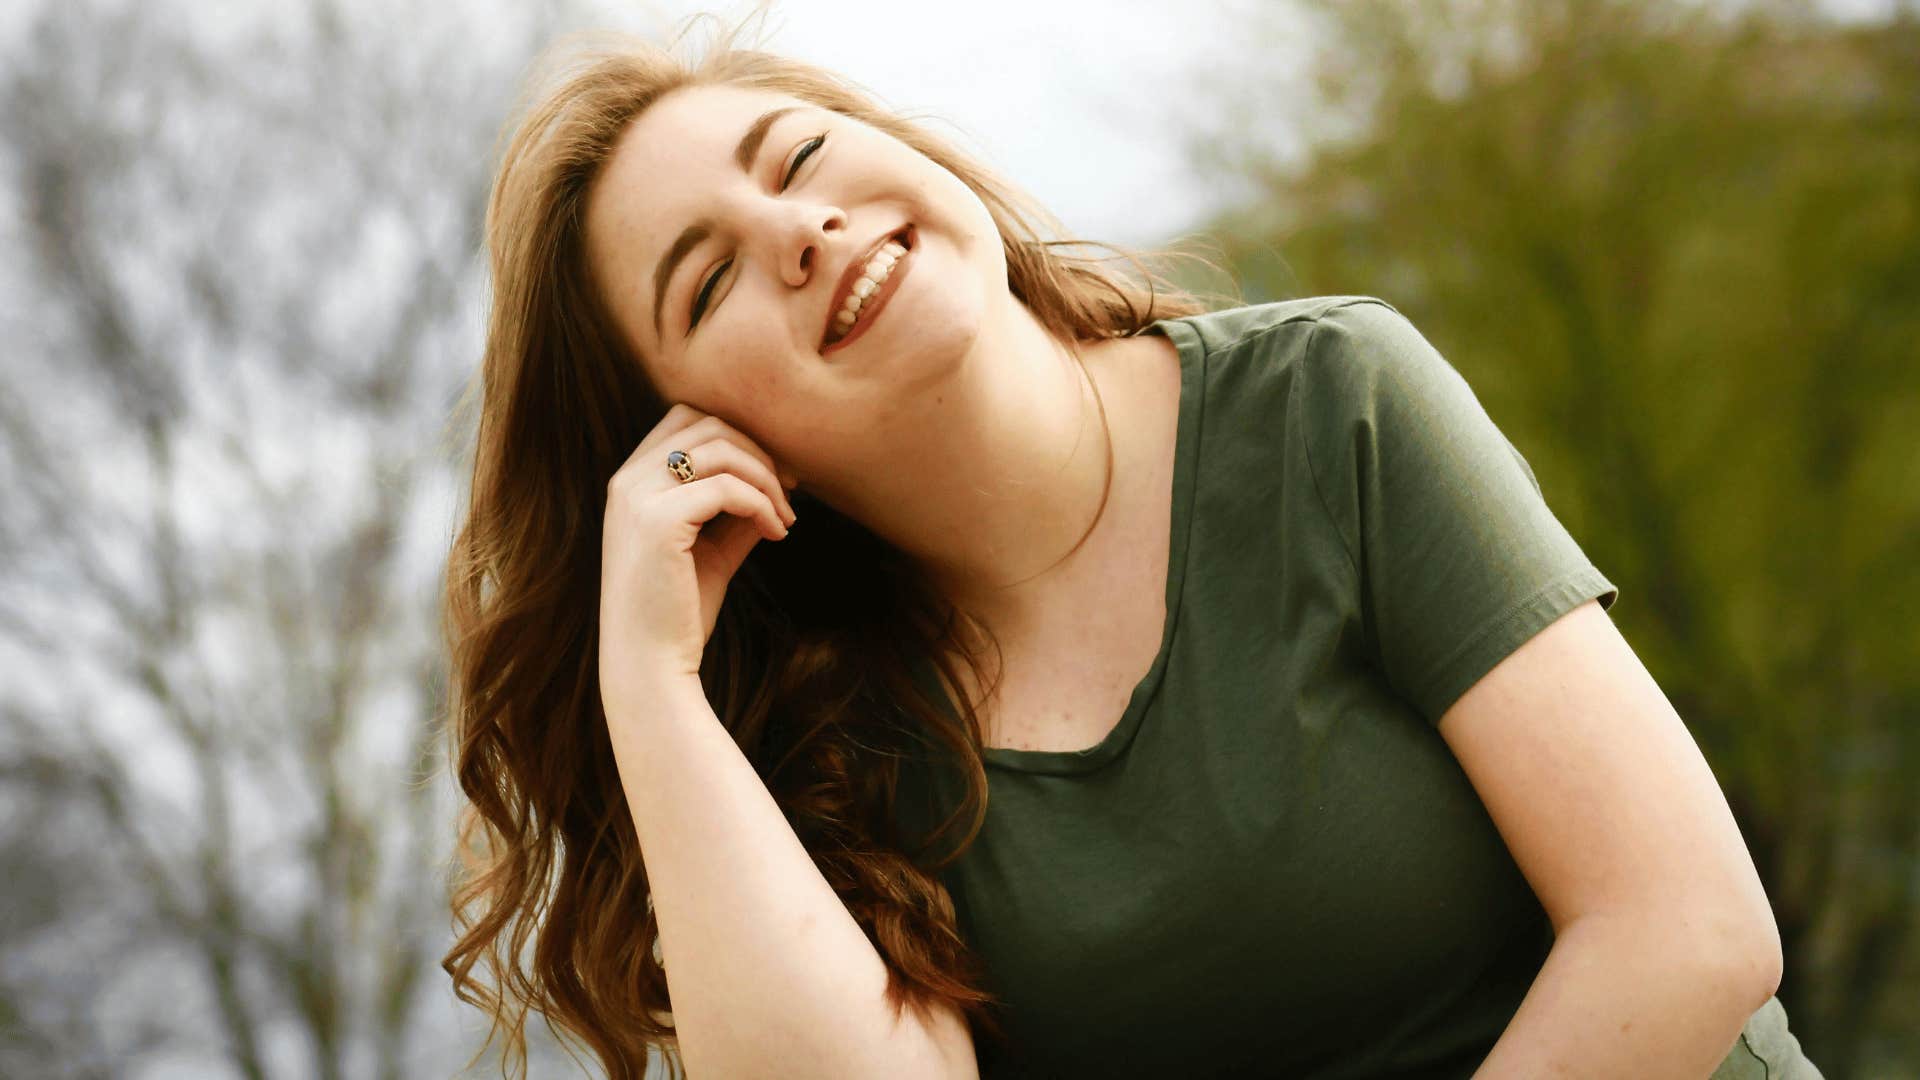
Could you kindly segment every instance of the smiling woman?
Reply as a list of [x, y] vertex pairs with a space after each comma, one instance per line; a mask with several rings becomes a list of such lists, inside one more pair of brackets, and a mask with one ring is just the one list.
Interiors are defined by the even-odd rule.
[[1459, 374], [1389, 302], [1360, 295], [1212, 307], [1133, 260], [1136, 277], [1061, 250], [1058, 222], [989, 171], [832, 73], [732, 43], [732, 34], [695, 62], [639, 41], [559, 53], [505, 146], [486, 221], [494, 295], [481, 371], [471, 500], [448, 565], [449, 731], [464, 792], [457, 939], [442, 965], [517, 1050], [528, 1008], [587, 1044], [614, 1078], [639, 1077], [655, 1051], [704, 1076], [1134, 1076], [1465, 1077], [1472, 1075], [1815, 1077], [1773, 996], [1779, 949], [1754, 870], [1704, 762], [1606, 616], [1620, 592], [1588, 559]]
[[[999, 1026], [929, 846], [977, 827], [986, 799], [978, 714], [950, 717], [919, 666], [967, 664], [977, 684], [987, 650], [1062, 605], [1061, 566], [1076, 593], [1127, 556], [1140, 512], [1108, 513], [1118, 451], [1141, 456], [1126, 438], [1107, 439], [1106, 392], [1166, 433], [1181, 376], [1169, 342], [1134, 337], [1156, 321], [1205, 309], [1136, 259], [1137, 279], [1067, 250], [1056, 221], [1009, 184], [831, 72], [733, 44], [737, 28], [695, 62], [631, 38], [554, 51], [503, 154], [487, 217], [494, 300], [482, 369], [471, 503], [450, 555], [445, 620], [453, 661], [449, 729], [468, 806], [462, 828], [479, 851], [453, 899], [464, 932], [444, 962], [463, 998], [484, 1007], [517, 1053], [525, 1004], [588, 1044], [614, 1076], [639, 1076], [651, 1048], [729, 1075], [841, 1071], [873, 1032], [911, 1005], [939, 1059], [958, 1074], [975, 1071], [973, 1035], [993, 1039]], [[790, 540], [747, 556], [737, 509], [692, 523], [691, 556], [724, 543], [703, 580], [695, 635], [672, 651], [610, 619], [677, 577], [688, 550], [649, 553], [624, 593], [612, 569], [634, 542], [608, 493], [623, 486], [623, 462], [667, 431], [686, 442], [659, 445], [687, 490], [748, 476], [779, 527], [804, 515]], [[894, 804], [904, 760], [931, 747], [973, 767], [965, 806], [942, 828], [903, 836]], [[684, 671], [724, 746], [674, 750]], [[655, 503], [680, 482], [648, 454]], [[677, 782], [698, 788], [685, 802], [666, 800]]]

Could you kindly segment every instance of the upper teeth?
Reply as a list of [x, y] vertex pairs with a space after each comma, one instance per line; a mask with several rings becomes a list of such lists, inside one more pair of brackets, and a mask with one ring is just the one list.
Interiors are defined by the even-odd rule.
[[906, 248], [895, 241], [888, 241], [872, 258], [864, 268], [861, 276], [855, 281], [843, 306], [835, 313], [835, 332], [843, 333], [853, 325], [865, 299], [871, 296], [886, 279], [899, 258], [905, 254]]

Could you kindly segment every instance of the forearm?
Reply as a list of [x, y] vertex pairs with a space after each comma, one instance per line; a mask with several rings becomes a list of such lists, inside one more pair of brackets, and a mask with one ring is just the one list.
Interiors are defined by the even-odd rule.
[[1512, 1020], [1474, 1077], [1478, 1080], [1530, 1080], [1542, 1077], [1700, 1080], [1711, 1075], [1731, 1048], [1748, 1018], [1767, 1001], [1766, 966], [1761, 949], [1704, 959], [1699, 929], [1667, 920], [1594, 917], [1573, 921], [1558, 935], [1546, 961]]
[[682, 1058], [690, 1076], [938, 1076], [934, 1044], [909, 1010], [896, 1026], [883, 996], [887, 973], [881, 957], [813, 862], [752, 765], [715, 716], [696, 679], [665, 679], [646, 716], [609, 718], [615, 757], [648, 872]]

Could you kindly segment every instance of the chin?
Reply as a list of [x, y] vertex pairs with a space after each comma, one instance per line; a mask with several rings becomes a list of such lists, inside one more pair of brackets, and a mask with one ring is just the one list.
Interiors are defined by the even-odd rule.
[[[881, 350], [892, 358], [886, 366], [897, 372], [920, 372], [924, 377], [940, 379], [965, 362], [983, 340], [995, 340], [999, 335], [990, 329], [1002, 318], [975, 274], [956, 279], [924, 273], [934, 267], [924, 265], [914, 268], [925, 276], [906, 283], [912, 291], [895, 295], [868, 334], [825, 359], [857, 376], [862, 371], [860, 360]], [[1001, 282], [1000, 293], [1006, 303], [1016, 303]]]

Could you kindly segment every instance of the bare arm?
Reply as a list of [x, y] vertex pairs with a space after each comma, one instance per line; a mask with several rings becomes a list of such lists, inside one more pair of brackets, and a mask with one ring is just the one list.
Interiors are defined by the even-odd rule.
[[1720, 928], [1700, 925], [1710, 919], [1649, 913], [1643, 916], [1589, 916], [1560, 932], [1544, 965], [1512, 1020], [1475, 1074], [1475, 1079], [1646, 1077], [1703, 1078], [1715, 1071], [1740, 1035], [1743, 1025], [1768, 999], [1751, 973], [1765, 961], [1755, 956], [1706, 955], [1699, 942], [1719, 939]]
[[1439, 721], [1440, 732], [1461, 763], [1554, 925], [1556, 940], [1536, 981], [1477, 1076], [1485, 1080], [1512, 1077], [1701, 1077], [1715, 1070], [1752, 1014], [1766, 1003], [1781, 979], [1781, 946], [1768, 899], [1718, 782], [1680, 717], [1596, 600], [1588, 600], [1525, 642], [1464, 694]]
[[946, 1009], [928, 1026], [906, 1010], [897, 1025], [883, 995], [888, 976], [882, 958], [814, 864], [757, 773], [717, 718], [696, 676], [664, 675], [647, 717], [609, 717], [616, 760], [649, 875], [683, 1062], [691, 1077], [978, 1077], [972, 1041], [957, 1011]]

